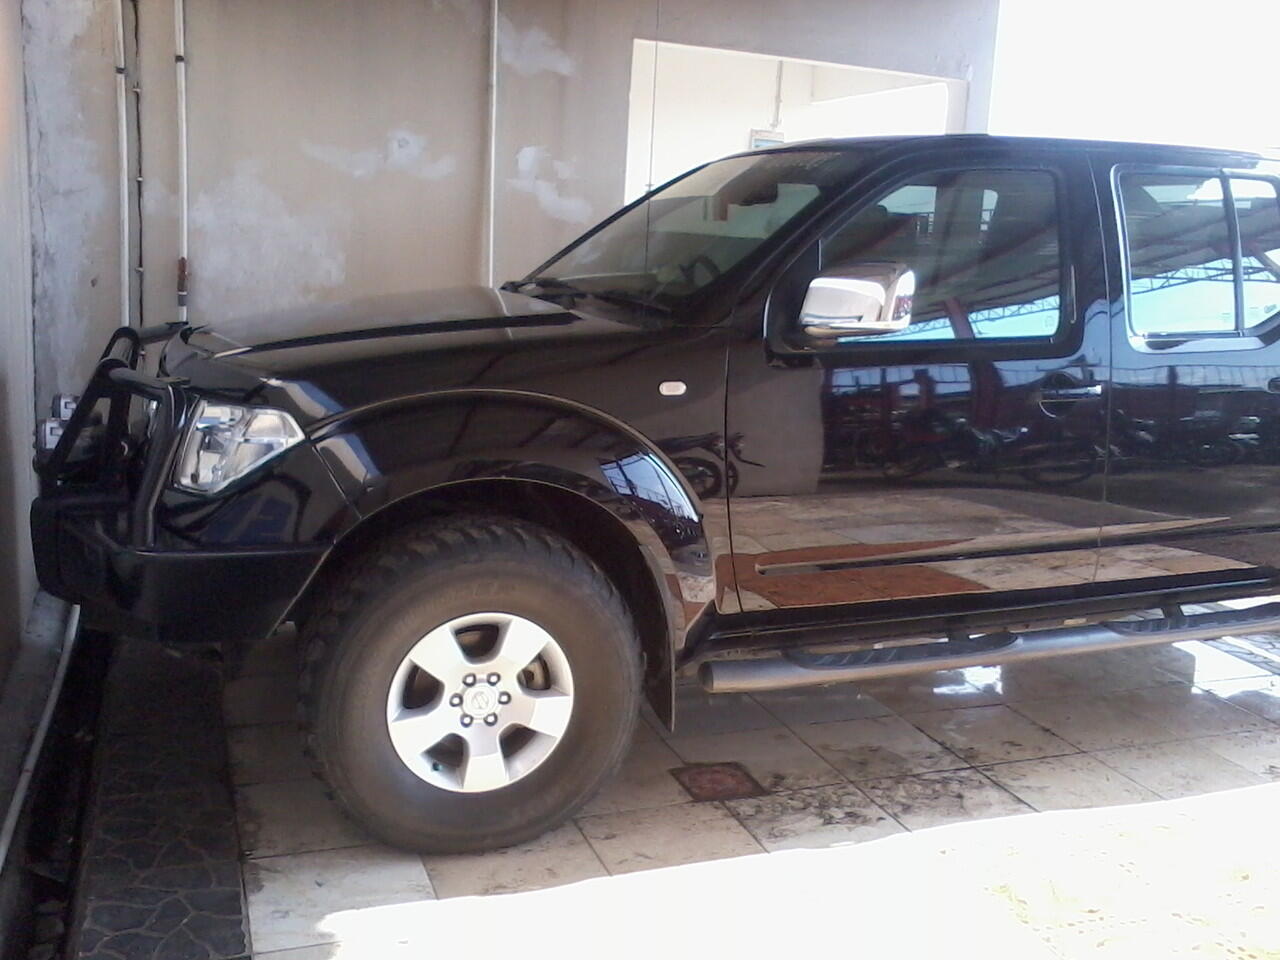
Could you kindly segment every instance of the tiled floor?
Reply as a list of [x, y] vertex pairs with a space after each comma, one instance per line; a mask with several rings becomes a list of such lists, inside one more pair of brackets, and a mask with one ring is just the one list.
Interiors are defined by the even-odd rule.
[[[421, 858], [380, 847], [337, 813], [305, 771], [291, 719], [293, 661], [287, 636], [245, 659], [228, 685], [225, 706], [255, 956], [277, 960], [311, 960], [357, 955], [341, 946], [367, 936], [372, 923], [391, 957], [398, 931], [427, 924], [431, 900], [519, 892], [640, 871], [798, 848], [862, 843], [949, 823], [1064, 809], [1142, 803], [1280, 781], [1280, 677], [1221, 648], [1199, 643], [962, 671], [807, 692], [708, 696], [692, 686], [679, 690], [680, 727], [672, 734], [646, 718], [620, 775], [569, 824], [523, 847], [477, 856]], [[718, 803], [694, 803], [669, 772], [685, 763], [738, 762], [768, 791], [764, 796]]]

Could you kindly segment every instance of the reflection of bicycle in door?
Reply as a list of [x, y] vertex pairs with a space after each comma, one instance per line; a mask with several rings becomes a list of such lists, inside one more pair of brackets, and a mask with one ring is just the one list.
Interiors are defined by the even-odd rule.
[[895, 449], [882, 466], [883, 475], [891, 479], [906, 479], [936, 469], [966, 470], [981, 473], [1017, 473], [1029, 482], [1042, 485], [1062, 485], [1084, 481], [1100, 469], [1102, 459], [1100, 451], [1088, 440], [1071, 436], [1050, 440], [1036, 440], [1026, 426], [1016, 430], [982, 429], [971, 426], [964, 418], [952, 419], [932, 407], [903, 424]]
[[755, 466], [764, 466], [745, 457], [741, 453], [742, 433], [730, 435], [727, 446], [718, 432], [707, 434], [673, 438], [660, 443], [660, 447], [671, 456], [675, 465], [701, 498], [715, 497], [724, 489], [727, 476], [727, 491], [731, 493], [738, 487], [739, 475], [735, 461]]

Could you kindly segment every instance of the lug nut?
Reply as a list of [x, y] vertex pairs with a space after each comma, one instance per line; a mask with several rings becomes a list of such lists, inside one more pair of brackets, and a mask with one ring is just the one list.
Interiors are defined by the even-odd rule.
[[496, 714], [490, 714], [485, 717], [485, 723], [490, 726], [495, 725], [498, 719]]
[[477, 679], [474, 674], [467, 674], [463, 679], [463, 684], [469, 687], [475, 685]]
[[455, 694], [450, 697], [449, 704], [453, 707], [457, 707], [461, 706], [462, 702], [462, 696], [459, 694]]
[[505, 705], [511, 702], [511, 695], [506, 692], [501, 692], [499, 695], [498, 700], [500, 704]]
[[496, 685], [500, 682], [500, 678], [499, 674], [495, 673], [490, 673], [487, 677], [487, 682], [491, 685]]
[[468, 727], [473, 723], [473, 718], [469, 715], [464, 714], [461, 718], [461, 725], [464, 727]]

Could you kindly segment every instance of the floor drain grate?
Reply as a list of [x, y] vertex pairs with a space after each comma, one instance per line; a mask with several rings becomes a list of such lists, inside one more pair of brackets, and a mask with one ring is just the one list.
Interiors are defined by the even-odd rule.
[[693, 764], [673, 769], [669, 771], [695, 801], [704, 802], [731, 800], [761, 796], [767, 792], [740, 763], [732, 762]]

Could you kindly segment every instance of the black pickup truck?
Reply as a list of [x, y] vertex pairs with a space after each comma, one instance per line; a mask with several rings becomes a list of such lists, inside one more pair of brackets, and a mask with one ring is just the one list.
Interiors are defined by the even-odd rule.
[[1280, 581], [1280, 163], [1251, 153], [1130, 144], [958, 136], [812, 142], [734, 156], [698, 168], [630, 204], [520, 280], [212, 325], [117, 331], [56, 447], [44, 457], [32, 524], [41, 582], [102, 628], [178, 644], [251, 640], [295, 621], [305, 642], [300, 715], [317, 769], [350, 813], [390, 843], [427, 851], [465, 851], [513, 844], [554, 826], [587, 800], [624, 757], [642, 697], [670, 724], [677, 678], [695, 676], [711, 693], [797, 687], [1280, 627], [1280, 606], [1262, 603], [1224, 614], [1185, 614], [1184, 604], [1271, 595]]

